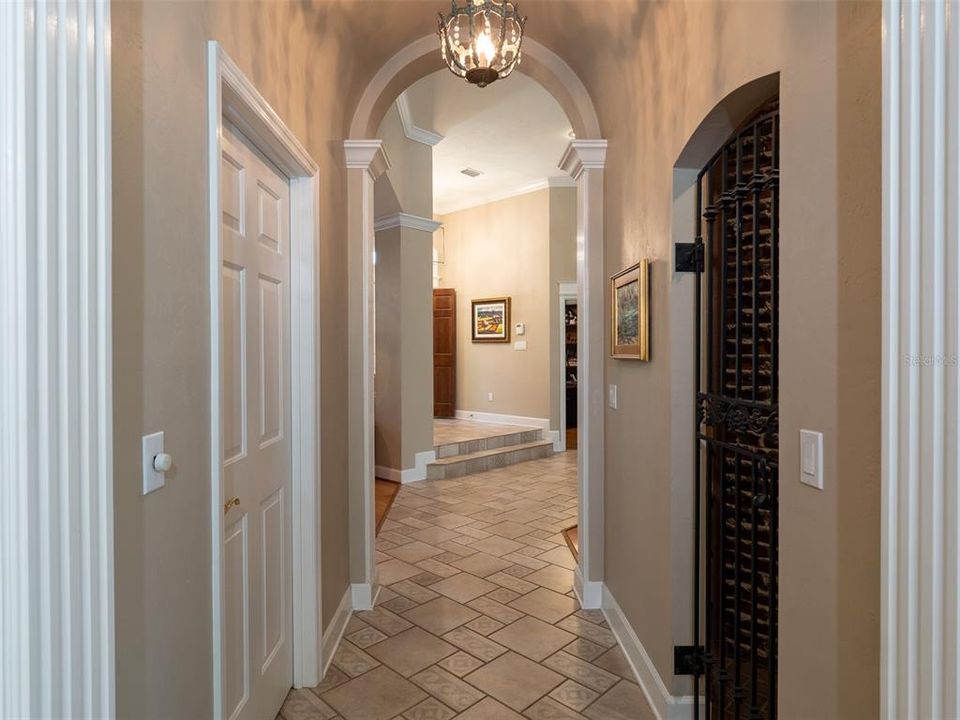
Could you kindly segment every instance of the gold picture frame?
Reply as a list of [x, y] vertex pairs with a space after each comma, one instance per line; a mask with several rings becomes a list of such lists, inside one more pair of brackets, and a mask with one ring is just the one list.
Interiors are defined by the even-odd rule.
[[511, 297], [506, 297], [471, 300], [471, 315], [472, 343], [509, 343], [511, 331]]
[[649, 261], [645, 259], [611, 277], [611, 357], [615, 359], [626, 359], [649, 361]]

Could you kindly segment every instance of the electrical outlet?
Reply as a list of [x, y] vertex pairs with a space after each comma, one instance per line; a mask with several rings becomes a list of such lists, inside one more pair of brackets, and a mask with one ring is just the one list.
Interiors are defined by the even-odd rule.
[[618, 389], [617, 385], [611, 384], [608, 387], [608, 404], [611, 409], [617, 409], [618, 405]]
[[491, 402], [494, 400], [494, 393], [492, 392], [488, 392], [487, 396], [487, 400]]

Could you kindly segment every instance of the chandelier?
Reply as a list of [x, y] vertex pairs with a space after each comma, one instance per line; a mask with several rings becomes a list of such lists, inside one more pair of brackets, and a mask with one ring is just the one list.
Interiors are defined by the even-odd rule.
[[442, 57], [451, 71], [458, 76], [466, 79], [469, 83], [484, 87], [500, 78], [509, 76], [521, 59], [521, 44], [526, 17], [521, 18], [514, 3], [507, 0], [451, 0], [451, 10], [447, 16], [439, 15], [438, 26]]

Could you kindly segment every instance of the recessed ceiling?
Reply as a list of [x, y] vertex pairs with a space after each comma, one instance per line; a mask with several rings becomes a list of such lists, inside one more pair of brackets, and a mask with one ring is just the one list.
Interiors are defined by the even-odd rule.
[[[411, 121], [415, 126], [440, 134], [443, 138], [433, 149], [434, 213], [439, 215], [546, 186], [552, 177], [557, 184], [569, 181], [569, 177], [557, 166], [570, 141], [571, 125], [565, 113], [553, 97], [536, 81], [518, 72], [485, 88], [469, 85], [445, 69], [422, 78], [405, 91]], [[461, 172], [468, 168], [479, 171], [479, 176], [471, 177]]]

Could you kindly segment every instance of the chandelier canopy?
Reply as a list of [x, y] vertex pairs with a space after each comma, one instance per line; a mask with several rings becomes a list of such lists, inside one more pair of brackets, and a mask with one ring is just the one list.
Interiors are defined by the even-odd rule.
[[521, 59], [521, 45], [526, 17], [521, 18], [514, 3], [507, 0], [451, 0], [450, 13], [445, 17], [439, 14], [438, 27], [442, 58], [453, 73], [480, 87], [484, 87], [500, 78], [509, 76]]

